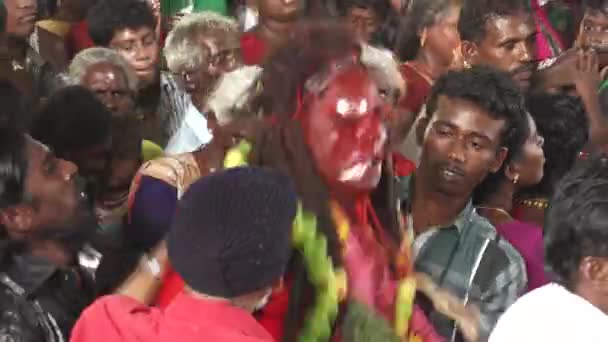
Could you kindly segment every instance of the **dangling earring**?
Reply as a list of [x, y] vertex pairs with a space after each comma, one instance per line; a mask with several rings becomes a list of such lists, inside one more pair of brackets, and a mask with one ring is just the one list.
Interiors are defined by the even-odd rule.
[[465, 69], [469, 69], [471, 68], [471, 64], [466, 60], [464, 60], [463, 64]]
[[424, 29], [421, 35], [420, 40], [420, 46], [423, 47], [425, 46], [427, 38], [427, 31], [428, 30]]
[[519, 182], [519, 178], [520, 178], [519, 174], [516, 174], [514, 177], [513, 181], [512, 179], [513, 184], [517, 184]]

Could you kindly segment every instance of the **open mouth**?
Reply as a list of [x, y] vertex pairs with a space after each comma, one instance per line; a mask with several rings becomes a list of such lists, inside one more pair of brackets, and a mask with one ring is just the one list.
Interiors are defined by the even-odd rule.
[[440, 173], [441, 177], [448, 181], [458, 180], [463, 178], [464, 177], [464, 173], [460, 168], [451, 166], [445, 166], [440, 169]]

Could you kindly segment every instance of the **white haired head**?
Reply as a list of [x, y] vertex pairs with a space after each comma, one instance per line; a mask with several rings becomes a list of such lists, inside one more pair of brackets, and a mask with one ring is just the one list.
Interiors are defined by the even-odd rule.
[[67, 80], [69, 84], [80, 85], [84, 77], [92, 66], [102, 63], [108, 63], [115, 66], [122, 71], [127, 81], [129, 90], [137, 92], [139, 80], [135, 72], [126, 60], [117, 52], [111, 49], [99, 47], [94, 47], [82, 51], [75, 56], [68, 68]]
[[164, 55], [169, 69], [175, 73], [182, 72], [184, 69], [189, 70], [193, 70], [197, 69], [207, 62], [210, 57], [210, 51], [204, 48], [205, 44], [204, 40], [210, 38], [214, 38], [219, 50], [230, 49], [234, 49], [238, 47], [240, 33], [237, 22], [232, 19], [213, 12], [205, 11], [197, 13], [189, 14], [181, 19], [170, 32], [167, 38], [164, 49]]

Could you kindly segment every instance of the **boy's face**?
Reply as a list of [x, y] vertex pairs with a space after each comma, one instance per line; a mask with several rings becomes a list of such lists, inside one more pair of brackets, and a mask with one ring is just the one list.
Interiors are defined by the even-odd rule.
[[608, 16], [606, 11], [603, 11], [591, 9], [587, 9], [581, 22], [579, 30], [579, 34], [577, 40], [577, 44], [580, 47], [608, 48]]

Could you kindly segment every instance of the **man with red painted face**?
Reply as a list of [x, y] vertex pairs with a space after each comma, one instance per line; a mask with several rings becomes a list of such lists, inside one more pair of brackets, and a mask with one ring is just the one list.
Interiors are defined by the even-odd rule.
[[[254, 110], [271, 116], [270, 124], [255, 139], [249, 160], [251, 164], [281, 169], [294, 180], [303, 208], [317, 217], [316, 230], [319, 241], [326, 239], [328, 245], [320, 251], [327, 251], [334, 269], [346, 271], [348, 287], [341, 313], [345, 320], [332, 332], [344, 341], [383, 341], [395, 339], [405, 334], [398, 326], [410, 324], [410, 333], [423, 337], [425, 341], [442, 341], [419, 310], [414, 308], [412, 321], [398, 313], [398, 308], [413, 308], [406, 298], [397, 299], [397, 285], [413, 276], [408, 240], [401, 230], [393, 177], [387, 155], [387, 132], [385, 121], [391, 109], [380, 94], [377, 81], [362, 62], [360, 54], [361, 45], [346, 27], [315, 23], [295, 28], [294, 39], [275, 51], [267, 61], [261, 78], [263, 91], [253, 100]], [[318, 338], [331, 329], [332, 321], [324, 321], [324, 306], [319, 307], [301, 294], [316, 294], [320, 289], [316, 286], [311, 292], [304, 278], [305, 272], [324, 272], [306, 264], [297, 256], [286, 274], [286, 290], [274, 294], [261, 316], [261, 321], [278, 340], [294, 341], [301, 328]], [[316, 250], [314, 241], [294, 254], [308, 257], [310, 250]], [[464, 309], [461, 304], [453, 301], [447, 307]], [[303, 323], [304, 317], [311, 317], [312, 321]], [[302, 311], [315, 310], [312, 316]], [[413, 300], [413, 291], [408, 298]]]
[[295, 23], [300, 19], [305, 8], [306, 0], [255, 0], [258, 11], [258, 22], [256, 26], [241, 36], [241, 49], [243, 60], [246, 65], [256, 65], [261, 64], [272, 49], [288, 39]]
[[[475, 305], [481, 310], [478, 325], [479, 341], [485, 341], [501, 313], [515, 301], [526, 287], [526, 272], [522, 257], [508, 242], [499, 238], [494, 227], [473, 209], [471, 198], [473, 190], [490, 174], [499, 170], [509, 149], [518, 143], [515, 131], [528, 119], [524, 105], [524, 100], [515, 83], [505, 74], [486, 67], [475, 66], [468, 70], [447, 73], [435, 83], [427, 105], [427, 115], [421, 119], [424, 128], [420, 164], [414, 176], [404, 180], [403, 201], [409, 229], [413, 231], [415, 238], [413, 245], [416, 270], [429, 275], [438, 285], [455, 293], [462, 303]], [[431, 307], [427, 313], [438, 332], [446, 338], [458, 336], [458, 326]]]

